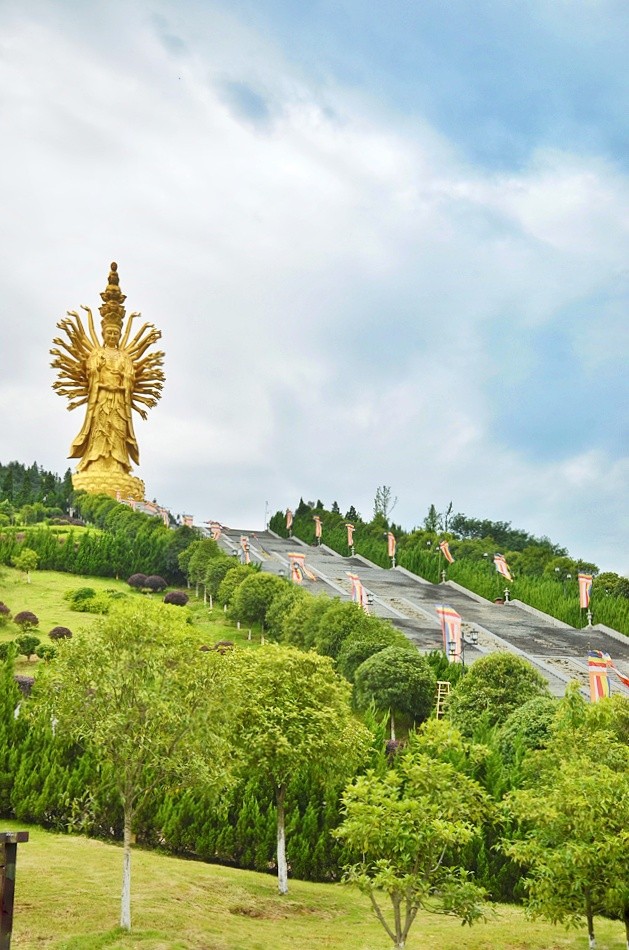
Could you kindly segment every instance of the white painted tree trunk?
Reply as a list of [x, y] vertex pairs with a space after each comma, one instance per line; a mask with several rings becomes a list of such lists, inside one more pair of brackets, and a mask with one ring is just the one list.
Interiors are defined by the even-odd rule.
[[395, 723], [394, 714], [391, 710], [390, 717], [390, 737], [392, 741], [396, 741], [395, 728]]
[[596, 950], [596, 942], [594, 928], [594, 917], [590, 895], [589, 892], [586, 896], [586, 917], [588, 933], [588, 940], [589, 950]]
[[131, 908], [130, 904], [131, 896], [131, 845], [132, 837], [130, 816], [125, 814], [124, 825], [123, 850], [123, 874], [121, 900], [120, 928], [131, 931]]
[[276, 791], [277, 823], [277, 858], [278, 880], [278, 888], [279, 894], [283, 895], [288, 893], [288, 874], [286, 856], [285, 823], [285, 786], [279, 786]]

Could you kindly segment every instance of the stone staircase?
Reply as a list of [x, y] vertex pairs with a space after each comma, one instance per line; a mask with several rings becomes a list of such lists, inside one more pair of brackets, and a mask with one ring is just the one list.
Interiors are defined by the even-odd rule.
[[[585, 692], [588, 687], [587, 654], [590, 649], [608, 652], [621, 672], [629, 674], [629, 637], [597, 626], [576, 629], [517, 602], [502, 604], [491, 603], [451, 582], [432, 584], [399, 567], [389, 570], [381, 568], [359, 556], [345, 558], [325, 546], [309, 546], [296, 539], [282, 539], [270, 531], [258, 532], [225, 529], [220, 543], [227, 553], [240, 555], [240, 536], [248, 536], [252, 563], [260, 563], [262, 570], [288, 577], [288, 554], [293, 551], [306, 555], [306, 565], [318, 579], [303, 585], [314, 594], [322, 594], [347, 600], [351, 595], [351, 584], [346, 572], [356, 573], [373, 600], [370, 610], [374, 615], [390, 620], [423, 652], [442, 648], [442, 637], [435, 610], [436, 604], [448, 604], [461, 615], [464, 641], [464, 661], [467, 665], [489, 652], [506, 651], [525, 657], [546, 677], [553, 693], [563, 695], [567, 682], [577, 679]], [[617, 680], [612, 680], [614, 691], [629, 693]]]

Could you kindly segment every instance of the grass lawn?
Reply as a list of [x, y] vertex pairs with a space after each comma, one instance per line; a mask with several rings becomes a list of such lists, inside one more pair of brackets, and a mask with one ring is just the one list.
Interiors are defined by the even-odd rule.
[[[71, 611], [62, 596], [68, 591], [83, 587], [91, 587], [99, 591], [111, 589], [128, 593], [130, 589], [127, 583], [110, 578], [87, 577], [66, 573], [47, 571], [31, 571], [31, 584], [27, 583], [26, 576], [16, 569], [3, 566], [0, 570], [0, 600], [7, 604], [13, 615], [23, 610], [30, 610], [36, 614], [40, 622], [36, 634], [48, 643], [47, 634], [54, 626], [61, 625], [77, 631], [80, 627], [88, 628], [98, 619], [97, 615], [83, 614]], [[17, 629], [12, 625], [0, 632], [0, 639], [14, 639]]]
[[[89, 629], [98, 621], [99, 615], [71, 611], [64, 597], [65, 592], [82, 587], [91, 587], [98, 591], [114, 590], [123, 592], [131, 598], [146, 596], [160, 597], [164, 595], [143, 595], [131, 589], [126, 581], [49, 571], [31, 571], [31, 582], [27, 584], [26, 575], [13, 568], [0, 566], [0, 600], [6, 604], [14, 615], [23, 610], [29, 610], [36, 614], [40, 622], [34, 633], [45, 643], [51, 643], [47, 635], [52, 628], [59, 625], [67, 627], [74, 632]], [[238, 630], [235, 624], [226, 619], [222, 608], [218, 606], [211, 610], [203, 602], [202, 597], [196, 598], [193, 591], [189, 591], [191, 611], [195, 629], [199, 630], [199, 639], [210, 647], [221, 640], [230, 640], [238, 645], [252, 647], [260, 644], [260, 631], [254, 627], [251, 641], [248, 640], [248, 628]], [[34, 658], [29, 662], [21, 658], [16, 661], [16, 673], [34, 675], [39, 661]], [[14, 639], [21, 631], [11, 623], [4, 627], [0, 627], [0, 642]]]
[[[385, 950], [391, 943], [371, 912], [367, 898], [349, 887], [290, 881], [288, 897], [278, 897], [275, 877], [183, 860], [145, 851], [136, 851], [133, 856], [132, 907], [133, 931], [128, 935], [116, 929], [122, 868], [122, 848], [103, 842], [54, 834], [31, 826], [29, 842], [18, 845], [15, 921], [12, 950], [95, 950], [102, 947], [112, 950], [267, 950]], [[587, 942], [584, 931], [570, 932], [542, 923], [527, 921], [520, 909], [501, 905], [490, 922], [463, 929], [455, 919], [418, 916], [406, 947], [411, 950], [586, 950]], [[599, 950], [620, 950], [624, 947], [622, 923], [599, 920], [596, 925]], [[0, 822], [1, 830], [26, 829], [23, 824]]]

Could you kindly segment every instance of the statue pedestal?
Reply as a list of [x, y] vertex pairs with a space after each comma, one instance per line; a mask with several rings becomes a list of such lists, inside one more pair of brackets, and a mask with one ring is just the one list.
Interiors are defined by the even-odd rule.
[[140, 479], [120, 471], [108, 471], [89, 469], [82, 472], [73, 474], [72, 479], [73, 488], [77, 491], [84, 491], [90, 494], [106, 494], [116, 498], [119, 492], [122, 499], [132, 499], [136, 501], [143, 501], [145, 496], [145, 489], [144, 482]]

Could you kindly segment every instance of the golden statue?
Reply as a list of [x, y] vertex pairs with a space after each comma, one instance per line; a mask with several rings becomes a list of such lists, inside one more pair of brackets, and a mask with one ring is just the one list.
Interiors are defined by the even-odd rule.
[[68, 311], [68, 317], [56, 324], [66, 334], [69, 343], [58, 337], [52, 341], [57, 347], [50, 351], [54, 359], [50, 366], [59, 370], [58, 379], [52, 386], [58, 394], [70, 399], [69, 410], [86, 404], [85, 419], [80, 432], [72, 444], [69, 457], [81, 459], [73, 476], [74, 489], [140, 500], [144, 499], [144, 483], [131, 474], [131, 462], [139, 464], [139, 453], [133, 425], [132, 408], [145, 420], [148, 415], [143, 407], [153, 408], [160, 397], [164, 378], [162, 369], [164, 353], [160, 351], [144, 356], [147, 349], [162, 337], [152, 324], [146, 324], [130, 339], [132, 323], [139, 313], [130, 314], [123, 336], [122, 329], [125, 312], [123, 304], [126, 298], [120, 291], [116, 262], [111, 265], [107, 289], [100, 294], [104, 304], [100, 305], [102, 342], [97, 338], [91, 308], [81, 305], [87, 314], [88, 334], [77, 311]]

